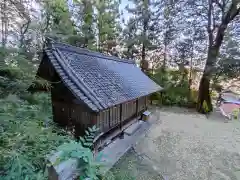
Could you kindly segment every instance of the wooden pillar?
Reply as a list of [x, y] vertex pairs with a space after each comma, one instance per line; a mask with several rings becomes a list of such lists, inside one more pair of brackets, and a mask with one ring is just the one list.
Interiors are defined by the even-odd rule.
[[52, 109], [53, 121], [56, 122], [57, 122], [56, 119], [56, 115], [55, 112], [56, 114], [54, 104], [53, 92], [53, 88], [51, 88], [51, 101]]
[[108, 112], [109, 118], [109, 123], [108, 121], [109, 125], [109, 130], [111, 127], [111, 108], [109, 108], [109, 114]]
[[123, 107], [122, 109], [123, 104], [120, 104], [120, 128], [122, 131], [122, 125], [123, 115], [122, 111]]
[[145, 111], [147, 108], [147, 96], [145, 96]]
[[139, 113], [138, 112], [138, 98], [136, 101], [136, 115], [137, 117]]

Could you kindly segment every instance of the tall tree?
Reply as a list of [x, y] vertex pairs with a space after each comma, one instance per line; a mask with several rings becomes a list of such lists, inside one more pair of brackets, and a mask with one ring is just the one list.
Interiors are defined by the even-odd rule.
[[43, 11], [43, 16], [45, 20], [46, 28], [46, 35], [51, 37], [55, 39], [60, 39], [64, 41], [68, 42], [69, 37], [70, 37], [75, 34], [76, 34], [76, 30], [74, 29], [74, 25], [70, 15], [69, 8], [66, 1], [64, 0], [55, 0], [51, 1], [43, 1], [42, 5]]
[[162, 7], [163, 11], [164, 12], [157, 12], [164, 15], [158, 17], [162, 17], [162, 21], [163, 23], [161, 29], [161, 30], [163, 34], [163, 61], [162, 68], [160, 68], [164, 71], [166, 67], [168, 47], [171, 42], [175, 37], [176, 31], [176, 24], [174, 21], [176, 18], [177, 13], [176, 15], [175, 1], [163, 0], [164, 1], [160, 1], [159, 6]]
[[6, 46], [7, 38], [7, 31], [8, 27], [6, 26], [8, 26], [7, 19], [8, 21], [7, 14], [7, 0], [3, 0], [5, 1], [1, 2], [1, 33], [2, 47], [4, 48]]
[[134, 18], [130, 18], [125, 26], [125, 27], [122, 34], [123, 38], [123, 44], [125, 48], [126, 46], [126, 50], [123, 51], [124, 56], [127, 58], [132, 59], [134, 58], [134, 54], [137, 52], [136, 46], [137, 42], [136, 38], [137, 30], [137, 25]]
[[213, 68], [217, 60], [219, 53], [220, 48], [223, 42], [223, 39], [225, 35], [226, 30], [229, 24], [239, 15], [240, 11], [240, 2], [237, 0], [233, 0], [229, 1], [225, 0], [220, 1], [216, 0], [208, 0], [207, 6], [204, 4], [202, 4], [205, 9], [207, 9], [207, 14], [206, 14], [208, 38], [208, 48], [206, 64], [204, 70], [203, 75], [200, 82], [199, 90], [198, 103], [197, 110], [200, 112], [205, 112], [203, 105], [206, 101], [208, 108], [209, 111], [212, 111], [212, 105], [209, 88], [210, 88], [210, 83], [211, 77], [213, 73], [214, 68]]
[[138, 45], [141, 50], [141, 60], [140, 65], [142, 70], [145, 71], [148, 67], [148, 63], [146, 59], [146, 52], [151, 49], [155, 49], [157, 44], [156, 39], [156, 29], [157, 25], [156, 22], [156, 18], [154, 8], [153, 9], [154, 4], [152, 1], [148, 0], [131, 0], [134, 5], [133, 9], [127, 6], [126, 8], [129, 13], [132, 14], [133, 18], [132, 17], [131, 23], [135, 25], [138, 31], [136, 33], [133, 41]]
[[116, 39], [118, 38], [119, 32], [119, 5], [119, 1], [117, 0], [96, 0], [95, 4], [96, 8], [96, 21], [97, 35], [98, 51], [102, 52], [104, 51], [111, 54], [111, 50], [116, 46]]
[[[71, 39], [75, 45], [88, 48], [91, 49], [96, 49], [96, 42], [95, 31], [94, 24], [95, 26], [94, 7], [94, 3], [93, 1], [85, 0], [75, 0], [73, 4], [72, 11], [73, 18], [75, 22], [75, 26], [78, 32], [76, 36], [72, 36]], [[75, 40], [75, 44], [74, 42]]]

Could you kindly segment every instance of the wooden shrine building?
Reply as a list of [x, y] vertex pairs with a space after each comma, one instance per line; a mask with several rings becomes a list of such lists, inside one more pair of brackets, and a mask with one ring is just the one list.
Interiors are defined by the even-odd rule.
[[95, 125], [100, 129], [101, 134], [105, 134], [115, 129], [121, 130], [123, 126], [140, 115], [147, 108], [149, 95], [162, 89], [147, 76], [135, 65], [134, 61], [122, 59], [114, 56], [110, 56], [80, 48], [60, 43], [50, 42], [44, 50], [42, 59], [38, 70], [37, 75], [51, 82], [51, 93], [53, 117], [54, 121], [62, 125], [67, 126], [74, 125], [76, 135], [83, 135], [86, 128]]

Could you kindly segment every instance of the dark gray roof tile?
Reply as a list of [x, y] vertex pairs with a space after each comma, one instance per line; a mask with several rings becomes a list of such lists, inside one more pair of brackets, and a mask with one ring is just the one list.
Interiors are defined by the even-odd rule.
[[107, 56], [102, 54], [64, 44], [57, 43], [53, 43], [50, 48], [45, 51], [60, 76], [69, 89], [80, 99], [86, 103], [93, 111], [99, 111], [118, 104], [144, 96], [160, 90], [163, 89], [155, 83], [148, 77], [131, 61], [120, 59], [121, 58]]

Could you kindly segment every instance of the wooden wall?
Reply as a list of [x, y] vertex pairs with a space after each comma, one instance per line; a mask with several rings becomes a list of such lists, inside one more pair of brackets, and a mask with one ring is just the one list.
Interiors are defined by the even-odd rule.
[[95, 125], [99, 128], [101, 132], [107, 132], [112, 129], [119, 127], [128, 121], [136, 117], [142, 113], [146, 109], [147, 103], [147, 97], [142, 97], [138, 99], [120, 104], [100, 112], [101, 113], [95, 113], [90, 110], [85, 104], [80, 101], [77, 101], [75, 97], [66, 87], [63, 83], [54, 83], [51, 91], [52, 93], [52, 105], [54, 121], [64, 126], [75, 126], [74, 132], [75, 130], [77, 136], [84, 134], [84, 130], [88, 127]]
[[96, 122], [96, 114], [88, 111], [85, 107], [78, 104], [77, 105], [75, 104], [67, 103], [59, 101], [54, 101], [53, 103], [53, 107], [54, 121], [60, 125], [63, 126], [68, 127], [69, 130], [74, 131], [73, 133], [77, 136], [76, 137], [84, 135], [84, 132], [87, 127], [92, 127]]
[[97, 115], [97, 122], [96, 124], [99, 129], [103, 132], [105, 132], [119, 125], [120, 125], [121, 119], [120, 111], [121, 105], [117, 105], [117, 106], [112, 107], [101, 112]]
[[[131, 101], [112, 107], [101, 112], [97, 115], [96, 124], [99, 129], [103, 132], [106, 132], [116, 127], [116, 126], [120, 126], [119, 127], [127, 121], [138, 116], [139, 115], [145, 110], [146, 110], [147, 104], [147, 97], [142, 97], [139, 99]], [[121, 111], [122, 109], [122, 113]]]
[[38, 71], [37, 72], [37, 76], [39, 76], [46, 80], [51, 81], [53, 80], [56, 74], [56, 72], [54, 68], [46, 54], [44, 52], [43, 57], [39, 65]]
[[140, 112], [146, 109], [147, 103], [147, 97], [145, 96], [138, 99], [138, 112]]
[[136, 115], [137, 111], [137, 101], [135, 100], [133, 101], [127, 102], [123, 104], [122, 105], [122, 111], [123, 121], [132, 117], [135, 115]]
[[78, 136], [84, 135], [84, 132], [86, 128], [91, 126], [96, 123], [96, 114], [95, 114], [82, 102], [76, 99], [76, 98], [66, 86], [60, 81], [59, 82], [52, 85], [51, 93], [52, 101], [53, 121], [63, 126], [67, 126], [70, 130], [74, 131], [75, 135]]

